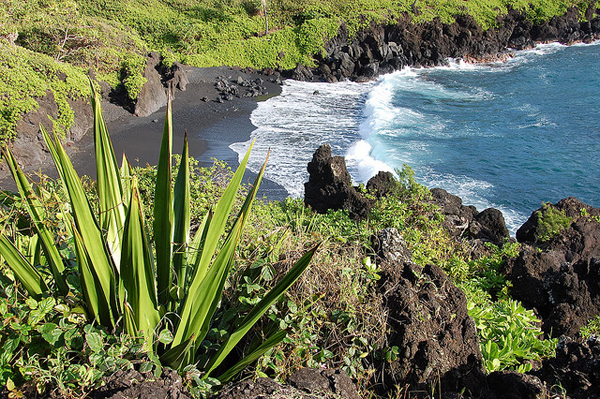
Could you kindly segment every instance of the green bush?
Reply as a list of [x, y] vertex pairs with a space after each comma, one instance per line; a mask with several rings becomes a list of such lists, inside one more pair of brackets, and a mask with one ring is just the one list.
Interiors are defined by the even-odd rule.
[[544, 242], [549, 241], [554, 237], [558, 235], [570, 226], [573, 218], [566, 216], [564, 211], [556, 209], [550, 204], [547, 203], [543, 205], [543, 209], [536, 212], [538, 222], [539, 234], [539, 239]]
[[533, 311], [524, 309], [520, 303], [512, 299], [504, 299], [494, 303], [489, 303], [484, 307], [478, 307], [471, 301], [469, 305], [469, 314], [475, 321], [480, 339], [480, 345], [485, 367], [488, 372], [509, 369], [524, 372], [531, 370], [532, 366], [531, 362], [554, 356], [557, 343], [557, 339], [542, 339], [543, 334], [539, 326], [540, 321], [535, 315]]

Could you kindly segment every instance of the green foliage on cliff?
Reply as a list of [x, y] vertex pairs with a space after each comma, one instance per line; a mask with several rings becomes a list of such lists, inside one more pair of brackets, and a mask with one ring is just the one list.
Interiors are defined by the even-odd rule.
[[[578, 6], [583, 20], [589, 1], [580, 0], [431, 0], [273, 0], [268, 2], [269, 31], [265, 34], [265, 20], [260, 0], [179, 0], [175, 1], [145, 0], [5, 0], [0, 3], [0, 42], [3, 49], [0, 60], [5, 70], [0, 77], [2, 92], [0, 142], [14, 138], [16, 121], [35, 107], [37, 97], [44, 94], [44, 85], [33, 86], [32, 81], [56, 81], [56, 69], [79, 68], [83, 71], [93, 70], [97, 77], [115, 87], [121, 85], [134, 101], [144, 82], [143, 73], [147, 51], [157, 51], [168, 57], [167, 65], [176, 60], [193, 66], [214, 66], [225, 65], [260, 68], [269, 67], [293, 68], [297, 63], [312, 64], [314, 54], [322, 51], [325, 40], [335, 36], [342, 23], [351, 35], [371, 23], [392, 22], [403, 14], [411, 15], [416, 23], [427, 22], [438, 16], [444, 22], [451, 22], [458, 14], [470, 14], [484, 28], [494, 26], [498, 15], [506, 14], [509, 8], [524, 10], [531, 21], [539, 21], [563, 14], [571, 6]], [[67, 130], [73, 120], [64, 100], [60, 105], [60, 130]], [[35, 67], [38, 58], [56, 62], [54, 69]], [[69, 82], [63, 96], [72, 97], [79, 87]], [[12, 42], [19, 48], [9, 50]], [[33, 51], [34, 56], [22, 49]]]
[[558, 235], [564, 230], [568, 228], [573, 220], [573, 218], [566, 216], [564, 210], [558, 210], [549, 203], [544, 204], [543, 209], [536, 212], [540, 234], [539, 239], [544, 242], [549, 240]]

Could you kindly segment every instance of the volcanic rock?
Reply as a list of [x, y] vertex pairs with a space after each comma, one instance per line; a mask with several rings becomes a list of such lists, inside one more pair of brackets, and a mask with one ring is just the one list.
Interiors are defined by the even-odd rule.
[[289, 377], [287, 384], [280, 384], [268, 378], [260, 378], [255, 381], [241, 381], [228, 384], [216, 395], [212, 395], [211, 399], [253, 399], [257, 398], [272, 399], [284, 399], [291, 398], [306, 399], [318, 397], [324, 399], [359, 399], [360, 397], [351, 379], [343, 370], [321, 370], [304, 368], [297, 371]]
[[312, 161], [308, 163], [309, 180], [305, 185], [305, 204], [312, 207], [316, 212], [323, 213], [330, 209], [336, 210], [341, 209], [348, 210], [351, 217], [355, 219], [366, 217], [370, 211], [371, 205], [368, 199], [367, 199], [352, 186], [351, 178], [347, 170], [344, 158], [339, 156], [332, 156], [331, 147], [327, 144], [320, 146], [313, 155]]
[[[505, 273], [514, 286], [511, 291], [514, 298], [520, 300], [527, 308], [535, 308], [543, 323], [542, 328], [546, 332], [556, 336], [563, 334], [574, 336], [578, 333], [579, 328], [595, 315], [600, 314], [600, 224], [598, 220], [600, 210], [571, 197], [552, 205], [546, 205], [533, 213], [529, 219], [517, 232], [517, 239], [524, 243], [518, 256], [508, 260]], [[563, 222], [562, 229], [558, 229], [554, 223], [560, 218]], [[554, 226], [553, 235], [549, 236], [547, 226]]]
[[478, 337], [474, 322], [468, 315], [466, 296], [452, 282], [439, 267], [432, 265], [421, 267], [407, 261], [397, 261], [396, 252], [402, 252], [401, 247], [397, 251], [387, 248], [386, 253], [395, 254], [393, 258], [385, 255], [381, 261], [381, 278], [379, 287], [384, 296], [388, 309], [388, 325], [387, 348], [398, 347], [398, 356], [383, 367], [385, 386], [388, 389], [394, 386], [410, 386], [410, 390], [426, 390], [433, 386], [442, 387], [443, 392], [459, 392], [465, 387], [467, 394], [479, 395], [485, 388], [485, 377]]
[[474, 206], [464, 206], [460, 197], [451, 194], [440, 188], [435, 188], [431, 190], [434, 203], [439, 206], [441, 212], [445, 217], [443, 224], [446, 229], [455, 237], [461, 237], [466, 236], [470, 238], [490, 242], [500, 246], [509, 238], [509, 233], [503, 216], [501, 212], [493, 208], [489, 208], [479, 213]]
[[564, 390], [567, 397], [575, 399], [600, 398], [600, 337], [593, 336], [584, 342], [578, 342], [566, 337], [560, 340], [556, 352], [556, 357], [544, 360], [541, 368], [535, 374], [545, 381], [547, 386], [560, 386]]

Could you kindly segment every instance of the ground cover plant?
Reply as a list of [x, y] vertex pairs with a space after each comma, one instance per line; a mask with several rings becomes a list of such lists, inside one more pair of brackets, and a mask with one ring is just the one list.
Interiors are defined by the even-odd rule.
[[[322, 241], [322, 250], [315, 254], [313, 264], [290, 290], [269, 306], [264, 316], [234, 350], [233, 359], [257, 347], [267, 334], [276, 328], [288, 330], [288, 337], [271, 348], [247, 371], [257, 376], [285, 377], [301, 366], [341, 368], [354, 378], [362, 395], [372, 395], [380, 377], [375, 365], [398, 357], [399, 348], [389, 346], [381, 332], [386, 323], [384, 307], [376, 285], [381, 275], [370, 248], [370, 235], [385, 227], [397, 227], [413, 253], [413, 260], [419, 264], [434, 263], [442, 267], [467, 294], [470, 312], [478, 326], [487, 371], [502, 369], [528, 370], [532, 360], [550, 356], [556, 341], [544, 341], [535, 317], [510, 297], [510, 287], [499, 272], [503, 260], [519, 251], [515, 244], [507, 245], [501, 250], [490, 245], [488, 255], [472, 258], [467, 246], [451, 239], [441, 227], [441, 215], [428, 199], [428, 190], [415, 182], [409, 168], [400, 173], [397, 192], [378, 202], [370, 218], [362, 222], [353, 221], [344, 211], [315, 214], [298, 199], [273, 202], [256, 201], [239, 244], [229, 277], [223, 284], [222, 305], [215, 310], [213, 323], [202, 345], [212, 351], [229, 336], [236, 314], [247, 314], [305, 251]], [[159, 360], [144, 342], [99, 326], [92, 327], [85, 315], [81, 292], [73, 291], [73, 295], [28, 297], [15, 279], [3, 278], [0, 311], [4, 321], [1, 335], [3, 380], [15, 393], [49, 385], [61, 392], [80, 395], [98, 385], [101, 376], [120, 368], [135, 367], [158, 374], [162, 366]], [[3, 198], [3, 235], [11, 238], [33, 264], [41, 264], [46, 256], [30, 238], [31, 221], [24, 216], [27, 207], [18, 195], [12, 194]], [[226, 190], [226, 183], [234, 173], [220, 162], [213, 167], [190, 178], [192, 224], [199, 225], [208, 208], [207, 199]], [[38, 194], [51, 216], [45, 221], [60, 231], [65, 220], [59, 210], [68, 210], [65, 192], [47, 180], [38, 189]], [[156, 167], [131, 170], [139, 179], [142, 214], [151, 213], [154, 201], [153, 188], [158, 178]], [[69, 288], [76, 287], [76, 251], [63, 240], [60, 252], [64, 259]], [[195, 367], [183, 368], [192, 389], [199, 396], [217, 381], [202, 378], [202, 371]], [[172, 335], [161, 328], [153, 343], [160, 346], [171, 341]], [[95, 197], [95, 182], [85, 186], [88, 195]], [[170, 180], [176, 180], [182, 163], [178, 160]], [[245, 203], [239, 198], [232, 207], [239, 211]], [[231, 228], [235, 218], [229, 218], [226, 224]], [[150, 228], [150, 241], [155, 236]], [[72, 339], [76, 334], [84, 339]]]
[[[8, 149], [2, 151], [19, 190], [20, 200], [5, 194], [3, 205], [13, 211], [18, 204], [24, 212], [15, 219], [9, 210], [0, 239], [0, 253], [12, 279], [23, 291], [17, 294], [6, 286], [5, 293], [8, 300], [1, 309], [10, 323], [4, 342], [4, 358], [9, 365], [23, 350], [11, 330], [22, 334], [25, 345], [33, 341], [54, 344], [73, 330], [51, 321], [58, 302], [63, 301], [63, 313], [72, 313], [65, 301], [73, 303], [84, 316], [87, 345], [94, 352], [103, 351], [102, 336], [90, 330], [95, 323], [111, 334], [124, 333], [141, 346], [158, 368], [168, 366], [181, 371], [190, 367], [198, 370], [198, 385], [206, 380], [222, 383], [230, 379], [267, 350], [285, 337], [285, 330], [278, 328], [267, 331], [263, 340], [231, 363], [223, 363], [229, 354], [259, 319], [298, 278], [308, 266], [317, 246], [307, 251], [273, 287], [265, 292], [244, 312], [238, 312], [228, 319], [229, 330], [217, 312], [241, 232], [248, 218], [264, 169], [259, 174], [236, 215], [229, 220], [250, 151], [233, 176], [218, 202], [204, 214], [195, 234], [191, 235], [189, 168], [186, 138], [175, 183], [172, 189], [172, 126], [170, 105], [168, 105], [154, 193], [153, 211], [154, 233], [152, 242], [148, 239], [137, 180], [125, 157], [119, 170], [102, 116], [98, 96], [94, 93], [92, 100], [94, 115], [94, 133], [98, 175], [94, 186], [96, 202], [92, 203], [57, 137], [52, 138], [41, 128], [61, 179], [57, 192], [47, 192], [43, 186], [35, 192]], [[60, 208], [56, 217], [63, 222], [59, 227], [47, 223], [50, 209], [45, 205], [49, 195]], [[82, 350], [82, 344], [69, 342], [50, 349], [51, 359], [45, 365], [53, 364], [65, 346]], [[34, 346], [28, 349], [27, 364], [47, 350]], [[17, 306], [8, 306], [22, 296], [31, 310], [28, 315]], [[217, 325], [223, 333], [215, 340], [208, 332]], [[25, 235], [17, 227], [27, 217], [28, 230]], [[88, 379], [90, 386], [99, 376], [94, 368]], [[14, 386], [10, 370], [6, 370], [6, 382]], [[20, 377], [26, 379], [28, 369], [20, 367]], [[42, 336], [32, 337], [28, 334], [33, 329]], [[37, 380], [34, 384], [43, 388], [43, 381]], [[48, 323], [36, 325], [48, 316]]]

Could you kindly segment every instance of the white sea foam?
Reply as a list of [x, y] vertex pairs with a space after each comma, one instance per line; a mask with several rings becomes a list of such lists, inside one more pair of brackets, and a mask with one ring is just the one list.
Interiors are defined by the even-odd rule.
[[299, 82], [288, 80], [284, 84], [280, 95], [260, 103], [251, 116], [251, 121], [257, 128], [252, 132], [250, 142], [235, 143], [230, 146], [241, 158], [249, 146], [251, 141], [255, 139], [255, 147], [249, 162], [249, 169], [257, 172], [262, 164], [262, 158], [270, 147], [271, 152], [270, 159], [265, 173], [266, 177], [280, 184], [293, 196], [298, 197], [303, 195], [304, 183], [309, 178], [305, 167], [320, 144], [329, 143], [335, 155], [342, 155], [350, 145], [360, 137], [358, 133], [358, 121], [361, 116], [362, 102], [361, 97], [371, 89], [373, 83], [361, 84], [350, 82], [343, 82], [332, 84]]
[[[425, 69], [408, 68], [379, 78], [377, 82], [362, 84], [347, 82], [333, 84], [286, 81], [281, 95], [260, 103], [251, 116], [251, 121], [257, 128], [252, 134], [252, 139], [256, 139], [255, 150], [249, 166], [253, 170], [258, 170], [262, 161], [260, 154], [264, 154], [269, 147], [272, 152], [265, 176], [283, 185], [292, 196], [303, 196], [303, 184], [307, 179], [306, 166], [318, 145], [329, 142], [335, 155], [345, 155], [350, 172], [356, 182], [365, 182], [380, 170], [392, 170], [406, 164], [412, 166], [421, 182], [431, 187], [440, 186], [463, 198], [464, 203], [474, 205], [479, 209], [494, 207], [501, 210], [512, 233], [527, 217], [505, 206], [490, 201], [494, 188], [491, 183], [471, 178], [465, 175], [435, 174], [426, 166], [445, 160], [444, 141], [459, 140], [474, 136], [484, 138], [498, 137], [494, 134], [480, 131], [476, 128], [454, 124], [451, 129], [440, 110], [449, 105], [457, 107], [474, 107], [472, 118], [478, 118], [477, 106], [488, 106], [496, 94], [488, 92], [476, 84], [454, 84], [452, 80], [439, 82], [443, 70], [450, 70], [467, 81], [472, 74], [485, 73], [502, 74], [566, 48], [559, 44], [538, 45], [535, 49], [516, 52], [514, 57], [503, 63], [472, 64], [450, 59], [448, 66]], [[532, 106], [522, 104], [522, 119], [513, 121], [522, 129], [554, 125], [551, 117]], [[248, 146], [248, 142], [234, 144], [230, 147], [242, 156]], [[500, 117], [504, 109], [498, 109]]]

